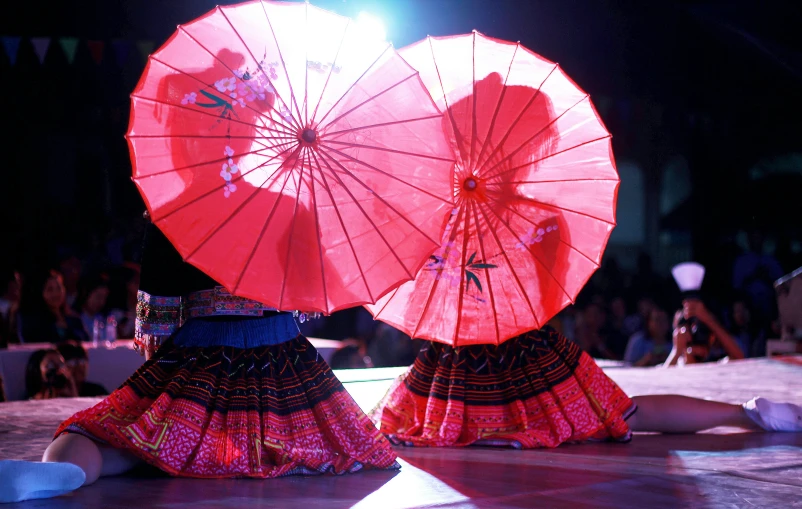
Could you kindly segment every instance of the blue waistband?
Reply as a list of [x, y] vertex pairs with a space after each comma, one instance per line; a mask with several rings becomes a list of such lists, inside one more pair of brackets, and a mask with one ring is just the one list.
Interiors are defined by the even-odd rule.
[[205, 320], [201, 318], [188, 320], [172, 337], [173, 343], [180, 347], [204, 347], [227, 346], [244, 349], [281, 344], [297, 337], [301, 333], [292, 315], [283, 313], [278, 315], [260, 318], [247, 318], [235, 320]]

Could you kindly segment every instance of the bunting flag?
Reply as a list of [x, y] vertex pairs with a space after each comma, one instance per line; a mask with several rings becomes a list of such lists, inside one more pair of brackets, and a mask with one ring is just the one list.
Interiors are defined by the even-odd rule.
[[117, 39], [111, 42], [114, 50], [116, 62], [117, 62], [118, 66], [123, 67], [127, 61], [130, 51], [130, 42], [126, 40], [122, 39]]
[[148, 58], [152, 52], [154, 47], [153, 41], [145, 40], [141, 40], [137, 42], [138, 49], [143, 59], [143, 60], [147, 61]]
[[3, 36], [2, 39], [3, 45], [7, 56], [12, 66], [15, 65], [21, 39], [20, 37], [12, 36]]
[[93, 40], [88, 40], [87, 45], [90, 51], [92, 57], [96, 64], [100, 65], [103, 59], [104, 43], [103, 41]]
[[48, 49], [50, 44], [51, 39], [47, 37], [36, 37], [31, 39], [31, 43], [37, 56], [39, 60], [40, 64], [43, 64]]
[[59, 39], [59, 43], [67, 59], [68, 63], [72, 64], [74, 60], [78, 44], [78, 39], [73, 37], [66, 37]]

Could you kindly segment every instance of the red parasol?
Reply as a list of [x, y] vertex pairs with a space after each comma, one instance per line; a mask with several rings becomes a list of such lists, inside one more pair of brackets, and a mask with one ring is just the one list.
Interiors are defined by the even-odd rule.
[[541, 326], [573, 300], [598, 266], [614, 222], [618, 179], [608, 134], [585, 92], [578, 88], [559, 67], [517, 44], [491, 39], [475, 32], [461, 37], [429, 38], [399, 51], [417, 69], [435, 101], [447, 111], [442, 122], [458, 157], [453, 188], [456, 204], [439, 249], [416, 277], [367, 308], [378, 319], [399, 328], [411, 336], [455, 345], [496, 344]]
[[153, 56], [133, 94], [129, 138], [134, 178], [152, 218], [185, 258], [236, 294], [287, 310], [331, 312], [341, 308], [373, 302], [403, 281], [410, 280], [438, 245], [448, 211], [453, 207], [450, 194], [454, 157], [441, 129], [441, 114], [415, 72], [387, 42], [378, 40], [346, 18], [303, 3], [256, 1], [218, 8], [179, 29]]

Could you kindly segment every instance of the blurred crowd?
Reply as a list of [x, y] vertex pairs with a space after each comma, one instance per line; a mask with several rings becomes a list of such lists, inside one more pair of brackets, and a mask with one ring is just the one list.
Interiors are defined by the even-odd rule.
[[[609, 255], [574, 303], [548, 323], [595, 358], [619, 361], [636, 366], [656, 366], [743, 358], [766, 355], [766, 340], [779, 337], [774, 281], [793, 267], [784, 267], [764, 250], [760, 232], [751, 233], [749, 247], [726, 269], [731, 275], [731, 284], [713, 298], [683, 299], [673, 279], [655, 272], [648, 255], [640, 255], [637, 270], [627, 274]], [[141, 236], [108, 236], [104, 242], [94, 241], [84, 250], [60, 246], [57, 257], [45, 264], [5, 264], [0, 274], [0, 349], [14, 343], [51, 343], [55, 347], [35, 352], [28, 367], [29, 397], [98, 394], [106, 390], [87, 383], [80, 367], [88, 362], [82, 343], [133, 337], [140, 269], [138, 264]], [[400, 366], [412, 364], [422, 343], [387, 325], [373, 320], [364, 308], [353, 308], [301, 324], [302, 332], [310, 337], [340, 340], [343, 346], [332, 356], [331, 365], [336, 369]]]

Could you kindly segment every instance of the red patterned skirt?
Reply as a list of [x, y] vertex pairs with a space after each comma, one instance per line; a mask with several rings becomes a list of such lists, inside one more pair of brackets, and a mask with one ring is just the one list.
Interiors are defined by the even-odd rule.
[[632, 435], [625, 420], [635, 412], [636, 405], [578, 346], [551, 329], [527, 333], [497, 346], [486, 345], [455, 348], [438, 343], [429, 343], [422, 349], [410, 370], [396, 382], [371, 416], [393, 443], [418, 446], [444, 446], [493, 445], [525, 448], [556, 447], [562, 443], [595, 440], [628, 441]]
[[148, 463], [172, 475], [202, 478], [222, 478], [239, 477], [270, 478], [295, 474], [348, 473], [367, 467], [383, 469], [399, 467], [391, 445], [362, 411], [305, 337], [300, 336], [281, 344], [244, 349], [227, 346], [207, 347], [178, 347], [169, 341], [118, 389], [100, 403], [71, 417], [60, 426], [56, 433], [79, 433], [99, 442], [129, 451]]

